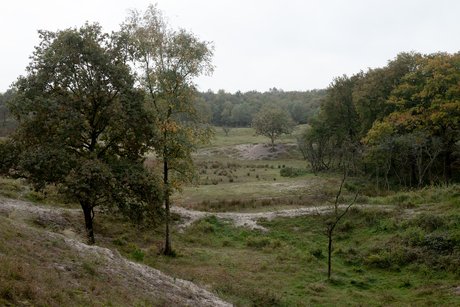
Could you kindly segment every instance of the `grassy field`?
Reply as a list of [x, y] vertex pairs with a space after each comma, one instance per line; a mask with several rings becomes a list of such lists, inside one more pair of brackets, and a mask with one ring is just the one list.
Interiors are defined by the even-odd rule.
[[[286, 147], [286, 152], [274, 153], [269, 157], [259, 160], [238, 158], [238, 156], [245, 152], [245, 148], [240, 149], [237, 145], [267, 143], [266, 148], [267, 152], [269, 139], [261, 136], [255, 136], [253, 128], [233, 128], [227, 137], [220, 127], [215, 127], [216, 135], [211, 141], [211, 145], [200, 149], [195, 158], [200, 172], [200, 182], [198, 186], [185, 188], [184, 192], [180, 198], [178, 195], [178, 204], [186, 207], [194, 205], [199, 202], [218, 202], [224, 200], [245, 201], [262, 198], [290, 198], [303, 195], [315, 195], [321, 193], [323, 188], [328, 185], [336, 185], [338, 180], [336, 175], [317, 177], [309, 172], [308, 165], [296, 148], [296, 134], [305, 129], [307, 125], [299, 125], [292, 135], [284, 135], [275, 142]], [[302, 169], [303, 175], [294, 177], [282, 177], [279, 172], [286, 168]], [[281, 204], [285, 206], [290, 204]]]
[[[228, 133], [227, 137], [221, 127], [215, 127], [215, 137], [211, 141], [211, 145], [203, 148], [216, 148], [228, 146], [232, 146], [240, 144], [255, 143], [269, 142], [269, 138], [261, 136], [256, 136], [253, 128], [234, 128]], [[304, 125], [298, 125], [295, 129], [293, 133], [289, 135], [284, 134], [275, 142], [290, 143], [296, 143], [295, 135], [307, 128], [308, 125]]]
[[[269, 231], [233, 227], [232, 220], [220, 220], [211, 214], [181, 231], [177, 228], [173, 229], [172, 240], [175, 257], [162, 256], [163, 226], [138, 226], [110, 215], [96, 214], [94, 227], [98, 244], [111, 249], [116, 249], [126, 258], [152, 266], [171, 276], [188, 280], [204, 287], [237, 306], [460, 306], [460, 185], [447, 186], [427, 187], [421, 190], [400, 192], [387, 192], [385, 197], [360, 196], [357, 203], [338, 225], [334, 237], [331, 280], [327, 281], [327, 238], [322, 233], [325, 224], [315, 215], [270, 220], [262, 218], [257, 221]], [[315, 176], [308, 172], [307, 163], [294, 154], [271, 160], [241, 160], [225, 157], [225, 151], [245, 140], [243, 136], [253, 135], [250, 128], [232, 130], [227, 138], [219, 133], [211, 146], [200, 150], [197, 159], [203, 184], [195, 188], [187, 188], [177, 201], [181, 206], [210, 211], [260, 211], [321, 205], [325, 198], [335, 196], [340, 182], [340, 175], [332, 173]], [[23, 272], [17, 277], [15, 271], [24, 272], [24, 268], [8, 269], [14, 258], [33, 258], [35, 254], [50, 257], [43, 249], [53, 242], [39, 241], [34, 249], [25, 249], [28, 243], [36, 240], [40, 232], [24, 232], [2, 217], [0, 225], [4, 240], [0, 242], [1, 270], [0, 295], [0, 303], [9, 302], [11, 279], [19, 290], [27, 286], [29, 278]], [[49, 284], [44, 293], [51, 297], [60, 293], [66, 297], [78, 290], [102, 282], [82, 265], [75, 279], [85, 286], [67, 292], [43, 276], [41, 284]], [[2, 181], [0, 194], [11, 197], [25, 197], [60, 206], [59, 201], [52, 201], [32, 192], [25, 191], [21, 182]], [[126, 305], [123, 295], [132, 295], [132, 289], [121, 284], [105, 289], [103, 284], [97, 286], [110, 294], [118, 287], [123, 290], [115, 293], [113, 306]], [[363, 179], [349, 178], [342, 198], [346, 203], [356, 190], [369, 188]], [[303, 174], [296, 177], [281, 177], [280, 172], [288, 167], [303, 170]], [[36, 306], [49, 305], [28, 297], [24, 289], [15, 301], [28, 300]], [[86, 267], [98, 269], [97, 262], [85, 259]], [[41, 270], [42, 262], [32, 260], [29, 264]], [[139, 305], [144, 304], [146, 298], [139, 297]], [[174, 214], [174, 220], [179, 221], [180, 217]], [[84, 304], [86, 298], [77, 297]], [[101, 304], [108, 301], [100, 298]], [[54, 262], [63, 260], [50, 258]]]

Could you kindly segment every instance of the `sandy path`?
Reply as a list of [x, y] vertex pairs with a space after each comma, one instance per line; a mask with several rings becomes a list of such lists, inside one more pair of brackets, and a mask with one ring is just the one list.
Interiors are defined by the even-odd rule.
[[247, 213], [237, 213], [233, 212], [225, 213], [212, 213], [192, 210], [180, 207], [172, 207], [170, 211], [182, 215], [180, 216], [186, 220], [183, 223], [178, 225], [181, 229], [188, 226], [195, 221], [204, 217], [213, 215], [220, 219], [231, 219], [233, 223], [236, 227], [246, 227], [252, 229], [259, 229], [263, 231], [269, 230], [262, 226], [257, 224], [257, 221], [262, 218], [269, 220], [279, 217], [293, 217], [324, 212], [328, 210], [328, 207], [320, 208], [310, 207], [306, 208], [282, 210], [269, 212]]

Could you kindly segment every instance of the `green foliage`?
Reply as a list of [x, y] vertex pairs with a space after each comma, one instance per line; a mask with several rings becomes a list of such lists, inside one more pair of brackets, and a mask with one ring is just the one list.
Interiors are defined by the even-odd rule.
[[144, 260], [145, 254], [141, 249], [138, 248], [133, 251], [132, 252], [132, 257], [134, 260], [142, 262]]
[[[388, 191], [392, 185], [421, 188], [428, 183], [443, 181], [449, 183], [459, 175], [451, 173], [458, 172], [454, 166], [458, 158], [458, 149], [455, 144], [459, 141], [458, 132], [459, 102], [460, 54], [437, 53], [424, 55], [413, 52], [399, 54], [383, 68], [369, 69], [366, 73], [361, 72], [349, 77], [345, 75], [334, 79], [330, 86], [326, 89], [326, 97], [322, 100], [320, 112], [314, 117], [309, 119], [311, 129], [298, 138], [298, 146], [304, 156], [311, 164], [314, 173], [334, 167], [338, 167], [345, 161], [351, 164], [354, 173], [371, 171], [375, 179], [375, 187], [378, 191], [383, 185]], [[349, 142], [348, 149], [344, 150], [343, 141]], [[366, 156], [363, 162], [361, 152]], [[359, 143], [361, 138], [364, 148]], [[337, 152], [338, 147], [343, 150]]]
[[213, 124], [219, 126], [228, 125], [230, 122], [238, 127], [246, 127], [251, 125], [252, 119], [263, 109], [273, 109], [280, 108], [291, 115], [294, 121], [303, 124], [307, 123], [307, 120], [314, 115], [315, 111], [319, 109], [320, 101], [325, 95], [325, 90], [319, 89], [304, 92], [300, 91], [286, 91], [274, 89], [264, 92], [251, 91], [246, 93], [238, 92], [233, 94], [220, 90], [216, 93], [209, 91], [199, 93], [200, 97], [199, 102], [206, 105], [211, 112], [210, 121]]
[[288, 167], [280, 169], [280, 175], [283, 177], [295, 177], [304, 175], [306, 172], [302, 169], [290, 167]]
[[252, 126], [255, 130], [256, 135], [262, 135], [271, 139], [272, 151], [274, 151], [274, 141], [282, 135], [292, 132], [292, 129], [295, 125], [292, 119], [288, 118], [284, 111], [280, 109], [267, 109], [262, 111], [252, 120]]
[[146, 96], [150, 109], [154, 110], [154, 122], [160, 133], [150, 141], [155, 143], [152, 148], [163, 166], [161, 170], [163, 174], [163, 198], [165, 207], [166, 237], [165, 254], [171, 254], [170, 229], [170, 196], [176, 190], [181, 191], [184, 185], [192, 184], [198, 181], [198, 175], [193, 160], [192, 153], [197, 150], [198, 145], [208, 143], [210, 138], [213, 134], [212, 128], [205, 124], [194, 104], [197, 92], [192, 79], [203, 74], [211, 74], [213, 70], [211, 63], [213, 52], [213, 47], [211, 43], [201, 40], [192, 33], [182, 29], [175, 31], [169, 28], [161, 11], [151, 4], [144, 13], [133, 10], [123, 26], [123, 33], [130, 38], [130, 43], [133, 49], [133, 61], [141, 65], [140, 82], [145, 85]]
[[[5, 163], [1, 169], [2, 173], [14, 177], [26, 178], [38, 190], [50, 184], [60, 185], [60, 192], [79, 202], [84, 212], [89, 243], [93, 242], [92, 215], [96, 206], [103, 205], [108, 207], [128, 201], [140, 207], [153, 206], [158, 192], [153, 175], [143, 168], [143, 158], [152, 137], [156, 133], [144, 104], [143, 95], [134, 86], [134, 78], [126, 61], [125, 38], [116, 34], [110, 36], [104, 33], [98, 24], [87, 24], [79, 29], [69, 29], [55, 32], [39, 31], [41, 41], [33, 55], [27, 76], [19, 78], [15, 85], [17, 92], [9, 102], [10, 113], [22, 123], [0, 148], [0, 159]], [[127, 177], [137, 182], [128, 182]], [[135, 184], [139, 189], [131, 189]]]
[[364, 258], [364, 263], [373, 266], [380, 268], [390, 268], [396, 266], [406, 265], [413, 261], [417, 260], [418, 255], [414, 252], [406, 247], [397, 245], [394, 245], [390, 248], [381, 250], [378, 254], [374, 254]]
[[269, 246], [271, 245], [271, 241], [270, 238], [262, 236], [258, 236], [254, 237], [252, 236], [250, 236], [246, 238], [246, 245], [249, 247], [260, 248], [264, 247]]

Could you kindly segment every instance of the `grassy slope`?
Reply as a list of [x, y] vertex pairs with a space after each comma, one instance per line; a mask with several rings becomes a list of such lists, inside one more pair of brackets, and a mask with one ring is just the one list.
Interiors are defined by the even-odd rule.
[[[211, 216], [196, 222], [182, 233], [174, 229], [172, 241], [177, 257], [171, 258], [162, 256], [160, 252], [163, 240], [163, 227], [138, 228], [111, 216], [97, 215], [95, 221], [95, 231], [99, 236], [99, 244], [112, 249], [117, 249], [126, 257], [152, 266], [172, 276], [189, 280], [204, 285], [238, 306], [459, 306], [460, 298], [455, 292], [459, 288], [460, 240], [460, 216], [457, 212], [460, 206], [460, 186], [426, 188], [420, 191], [402, 192], [385, 197], [375, 198], [360, 197], [360, 203], [370, 204], [371, 208], [354, 209], [341, 222], [335, 235], [333, 261], [333, 279], [327, 283], [326, 239], [320, 232], [321, 224], [316, 216], [281, 218], [272, 221], [260, 220], [260, 224], [270, 230], [266, 233], [233, 227], [229, 221], [220, 221]], [[336, 189], [338, 179], [333, 175], [314, 177], [308, 175], [286, 180], [286, 182], [323, 181], [318, 191], [331, 195]], [[34, 251], [17, 248], [18, 244], [13, 244], [8, 247], [17, 258], [32, 258], [31, 253], [45, 253], [46, 241]], [[17, 228], [11, 228], [11, 235], [5, 235], [12, 226], [8, 224], [0, 232], [5, 238], [3, 244], [8, 244], [13, 236], [20, 245], [32, 240], [22, 241], [21, 236], [16, 236]], [[302, 161], [292, 160], [262, 162], [275, 165], [274, 170], [267, 168], [267, 174], [277, 171], [277, 164], [301, 165]], [[248, 181], [241, 184], [238, 188], [254, 191], [253, 198], [264, 196], [260, 190], [253, 190]], [[78, 281], [90, 283], [95, 279], [82, 268]], [[7, 282], [15, 280], [16, 269], [11, 273], [0, 272]], [[230, 183], [225, 185], [228, 189], [238, 186]], [[213, 192], [197, 192], [199, 197]], [[244, 210], [235, 202], [233, 209]], [[283, 202], [271, 206], [287, 206]], [[350, 191], [358, 187], [349, 184]], [[5, 299], [4, 292], [0, 292], [0, 298]], [[225, 186], [219, 182], [214, 188]], [[122, 298], [113, 297], [123, 304]], [[21, 299], [27, 299], [26, 294], [22, 294]]]
[[46, 229], [26, 226], [23, 223], [0, 215], [0, 306], [140, 306], [162, 306], [162, 303], [139, 291], [126, 286], [125, 279], [102, 272], [98, 266], [98, 259], [80, 256], [66, 244], [62, 236], [48, 234]]

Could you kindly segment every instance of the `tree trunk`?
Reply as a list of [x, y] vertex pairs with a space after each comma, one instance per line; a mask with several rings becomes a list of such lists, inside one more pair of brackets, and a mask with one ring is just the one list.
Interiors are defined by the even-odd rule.
[[415, 167], [413, 162], [411, 161], [409, 165], [410, 169], [409, 170], [410, 178], [409, 176], [410, 183], [409, 181], [409, 186], [412, 187], [413, 182], [416, 180]]
[[376, 189], [378, 193], [379, 190], [379, 167], [377, 159], [376, 160]]
[[328, 237], [329, 240], [328, 245], [328, 280], [330, 280], [331, 274], [331, 263], [332, 245], [332, 232]]
[[166, 226], [165, 233], [165, 245], [164, 254], [167, 255], [171, 255], [172, 250], [171, 245], [170, 223], [170, 199], [169, 180], [168, 175], [169, 169], [167, 160], [165, 160], [164, 163], [164, 182], [166, 190], [165, 191], [166, 196], [165, 199], [165, 222]]
[[448, 151], [448, 150], [444, 152], [444, 169], [443, 171], [446, 184], [449, 185], [451, 181], [451, 175], [452, 177], [451, 168], [451, 151]]
[[87, 203], [81, 203], [82, 208], [84, 212], [85, 220], [85, 225], [87, 237], [87, 243], [92, 246], [95, 242], [93, 228], [92, 221], [93, 219], [91, 215], [92, 213], [91, 206]]
[[172, 250], [171, 246], [171, 242], [170, 223], [170, 201], [169, 190], [166, 198], [165, 201], [165, 221], [166, 225], [165, 234], [165, 247], [164, 254], [167, 255], [171, 255]]

